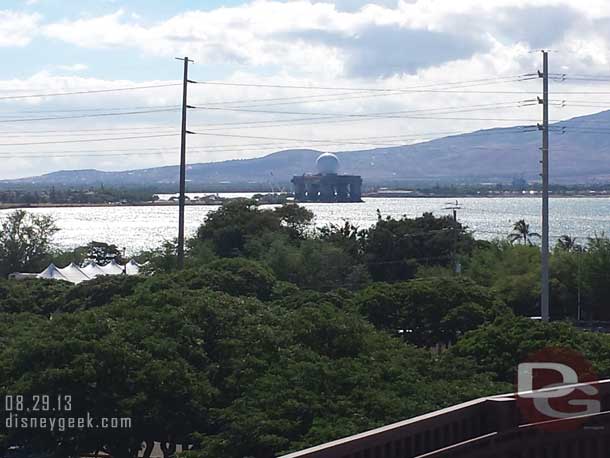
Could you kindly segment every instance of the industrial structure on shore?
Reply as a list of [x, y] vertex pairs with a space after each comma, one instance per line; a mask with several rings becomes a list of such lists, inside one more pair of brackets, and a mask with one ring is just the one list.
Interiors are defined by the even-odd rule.
[[342, 175], [338, 173], [340, 164], [336, 155], [329, 153], [324, 153], [317, 158], [316, 164], [318, 173], [314, 175], [308, 175], [294, 176], [291, 181], [294, 187], [295, 200], [299, 202], [326, 202], [330, 203], [339, 202], [361, 202], [362, 177], [355, 175]]

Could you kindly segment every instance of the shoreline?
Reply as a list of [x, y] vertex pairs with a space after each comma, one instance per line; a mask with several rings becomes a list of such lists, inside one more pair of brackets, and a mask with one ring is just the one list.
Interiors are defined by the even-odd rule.
[[[178, 200], [173, 201], [138, 202], [122, 203], [31, 203], [27, 204], [13, 203], [4, 203], [0, 202], [0, 210], [10, 210], [44, 208], [70, 208], [123, 207], [167, 207], [178, 206]], [[532, 199], [540, 199], [541, 195], [463, 195], [459, 196], [453, 195], [400, 195], [396, 196], [388, 195], [363, 195], [363, 198], [376, 199], [390, 198], [399, 199], [428, 199], [432, 198], [455, 199], [469, 199], [473, 198], [488, 199], [502, 199], [509, 198]], [[590, 195], [578, 194], [576, 195], [556, 195], [549, 197], [553, 199], [580, 198], [602, 198], [610, 199], [610, 195]], [[218, 206], [222, 204], [216, 203], [212, 203], [201, 201], [187, 201], [186, 206]], [[277, 205], [273, 204], [261, 203], [261, 205]], [[227, 198], [226, 201], [232, 200], [232, 198]], [[305, 203], [315, 203], [313, 202], [302, 202]]]

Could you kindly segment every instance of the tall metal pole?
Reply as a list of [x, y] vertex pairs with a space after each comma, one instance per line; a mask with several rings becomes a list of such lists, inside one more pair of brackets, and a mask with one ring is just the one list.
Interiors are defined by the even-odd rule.
[[543, 79], [543, 98], [542, 102], [543, 106], [542, 143], [542, 229], [541, 258], [541, 317], [543, 321], [549, 321], [550, 317], [550, 301], [549, 278], [549, 102], [548, 79], [549, 74], [548, 67], [548, 51], [542, 51], [543, 61], [543, 70], [541, 76]]
[[186, 147], [187, 125], [187, 111], [188, 81], [188, 65], [190, 61], [187, 56], [183, 58], [176, 58], [184, 61], [183, 82], [182, 122], [181, 133], [180, 173], [179, 184], [179, 219], [177, 257], [177, 266], [180, 271], [184, 266], [184, 241], [185, 219], [185, 206], [186, 198], [185, 194], [186, 188]]

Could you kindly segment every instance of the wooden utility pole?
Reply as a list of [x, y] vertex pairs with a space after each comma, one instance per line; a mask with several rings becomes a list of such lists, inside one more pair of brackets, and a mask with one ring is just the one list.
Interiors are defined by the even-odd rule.
[[177, 265], [178, 269], [182, 270], [184, 266], [184, 234], [185, 228], [186, 176], [186, 149], [187, 123], [187, 110], [188, 106], [187, 102], [188, 92], [188, 66], [189, 62], [194, 62], [187, 57], [175, 59], [184, 61], [183, 80], [182, 122], [181, 131], [180, 175], [179, 182], [179, 226], [178, 230]]
[[550, 317], [549, 263], [549, 102], [548, 79], [549, 75], [548, 68], [548, 51], [542, 51], [543, 61], [543, 71], [538, 73], [539, 77], [543, 79], [543, 98], [538, 100], [543, 106], [543, 122], [539, 127], [542, 131], [542, 171], [541, 175], [542, 179], [542, 230], [541, 253], [541, 317], [543, 321], [549, 321]]

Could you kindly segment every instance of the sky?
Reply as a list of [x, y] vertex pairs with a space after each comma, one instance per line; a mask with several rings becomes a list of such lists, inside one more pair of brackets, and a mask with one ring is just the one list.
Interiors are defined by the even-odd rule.
[[1, 0], [0, 11], [0, 180], [74, 169], [127, 170], [178, 163], [182, 66], [174, 57], [187, 56], [195, 62], [189, 66], [189, 104], [188, 123], [188, 162], [194, 163], [255, 157], [290, 148], [312, 148], [324, 151], [346, 151], [419, 142], [451, 134], [487, 128], [537, 124], [542, 114], [535, 97], [540, 94], [541, 49], [550, 50], [552, 121], [601, 111], [610, 105], [610, 3], [606, 0], [335, 0], [254, 0], [177, 0], [158, 2], [137, 0]]

